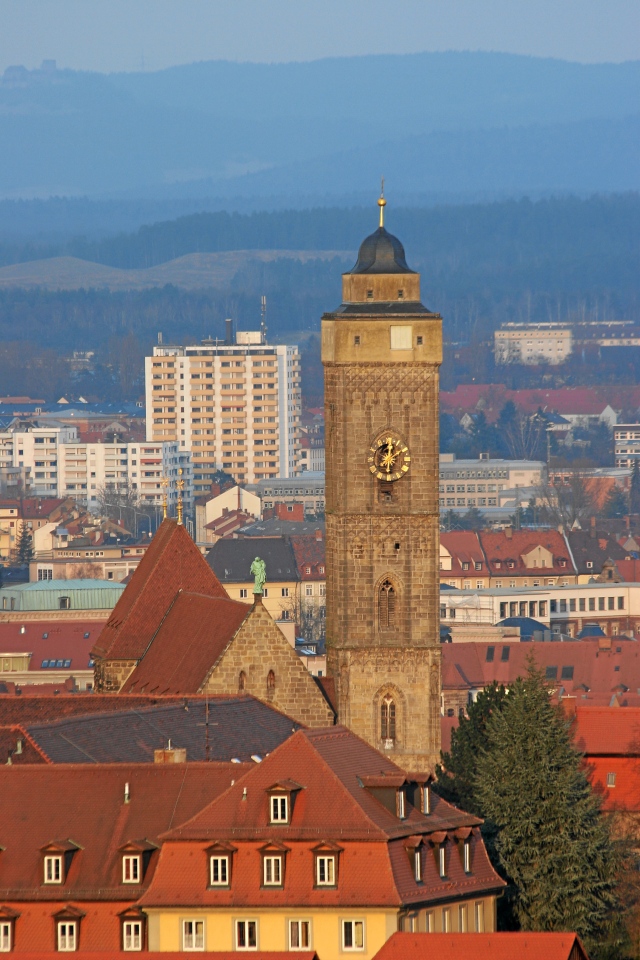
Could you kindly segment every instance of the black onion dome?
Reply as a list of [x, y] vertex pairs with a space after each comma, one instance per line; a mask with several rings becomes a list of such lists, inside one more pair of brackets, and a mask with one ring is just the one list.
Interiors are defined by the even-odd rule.
[[416, 272], [409, 268], [406, 262], [404, 248], [399, 239], [392, 235], [383, 227], [379, 227], [376, 231], [365, 239], [360, 246], [357, 263], [350, 272], [354, 274], [406, 274]]

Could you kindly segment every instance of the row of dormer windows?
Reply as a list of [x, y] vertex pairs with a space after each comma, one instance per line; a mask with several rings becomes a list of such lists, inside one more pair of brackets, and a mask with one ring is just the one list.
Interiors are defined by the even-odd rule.
[[[63, 855], [45, 855], [44, 860], [44, 884], [63, 884], [66, 878], [65, 859]], [[122, 857], [122, 884], [139, 884], [142, 880], [143, 873], [141, 855], [126, 855]]]
[[[55, 949], [59, 952], [75, 952], [79, 950], [80, 919], [59, 919], [55, 924]], [[144, 940], [144, 922], [140, 920], [124, 920], [121, 924], [121, 949], [126, 952], [142, 951]], [[16, 921], [0, 921], [0, 953], [9, 953], [15, 950], [15, 929]]]
[[[262, 886], [267, 887], [280, 887], [284, 886], [285, 857], [283, 853], [273, 854], [269, 853], [262, 856]], [[216, 854], [209, 857], [209, 886], [214, 887], [229, 887], [231, 882], [231, 854], [222, 855]], [[337, 883], [337, 855], [322, 855], [315, 856], [315, 885], [319, 887], [335, 887]]]

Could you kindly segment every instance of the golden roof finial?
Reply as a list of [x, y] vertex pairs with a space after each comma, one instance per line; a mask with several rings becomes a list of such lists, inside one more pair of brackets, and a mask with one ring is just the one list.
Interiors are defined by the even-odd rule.
[[182, 491], [184, 487], [184, 481], [182, 478], [182, 468], [179, 468], [178, 472], [179, 478], [176, 482], [176, 486], [178, 490], [177, 511], [177, 523], [182, 526], [183, 520], [183, 500]]
[[161, 485], [164, 489], [163, 490], [163, 497], [162, 501], [163, 513], [163, 520], [167, 518], [167, 489], [169, 482], [168, 478], [164, 475], [161, 480]]
[[379, 224], [380, 228], [384, 228], [384, 208], [386, 205], [386, 201], [384, 198], [384, 176], [381, 179], [381, 190], [380, 197], [377, 202], [380, 209], [380, 220]]

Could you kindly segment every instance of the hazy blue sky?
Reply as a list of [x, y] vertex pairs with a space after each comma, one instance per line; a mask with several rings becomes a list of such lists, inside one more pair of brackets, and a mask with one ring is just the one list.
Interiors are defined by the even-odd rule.
[[370, 53], [451, 50], [494, 50], [591, 62], [637, 59], [640, 55], [640, 0], [0, 0], [0, 71], [12, 63], [35, 67], [45, 58], [56, 59], [61, 67], [105, 71], [151, 69], [206, 59], [285, 61]]

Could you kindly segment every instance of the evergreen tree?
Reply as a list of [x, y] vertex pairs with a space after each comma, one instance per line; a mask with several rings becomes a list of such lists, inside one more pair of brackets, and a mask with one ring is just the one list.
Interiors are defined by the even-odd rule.
[[485, 516], [475, 507], [470, 507], [465, 514], [459, 518], [459, 525], [460, 529], [469, 530], [482, 530], [486, 525]]
[[620, 518], [624, 516], [629, 512], [629, 508], [626, 495], [620, 488], [614, 485], [610, 491], [604, 504], [602, 510], [602, 514], [604, 518]]
[[599, 799], [592, 791], [579, 754], [572, 745], [569, 726], [559, 709], [551, 704], [542, 674], [531, 663], [528, 676], [513, 683], [501, 709], [492, 711], [486, 725], [486, 743], [475, 763], [473, 799], [477, 809], [486, 819], [485, 830], [495, 831], [494, 852], [502, 873], [510, 879], [514, 917], [523, 931], [575, 931], [583, 938], [589, 951], [604, 950], [604, 943], [610, 940], [617, 903], [615, 893], [618, 864], [607, 818], [601, 815]]
[[629, 512], [632, 514], [640, 514], [640, 469], [638, 460], [635, 460], [632, 471], [629, 498]]
[[474, 702], [467, 706], [467, 715], [460, 718], [459, 726], [452, 731], [450, 752], [442, 753], [442, 766], [437, 766], [437, 781], [435, 785], [436, 792], [448, 801], [471, 813], [482, 815], [476, 795], [475, 784], [477, 762], [482, 750], [487, 746], [487, 724], [492, 714], [503, 708], [506, 696], [505, 688], [494, 681], [492, 685], [481, 691]]
[[22, 521], [16, 543], [16, 553], [18, 563], [23, 565], [28, 563], [34, 558], [33, 543], [33, 538], [24, 520]]

